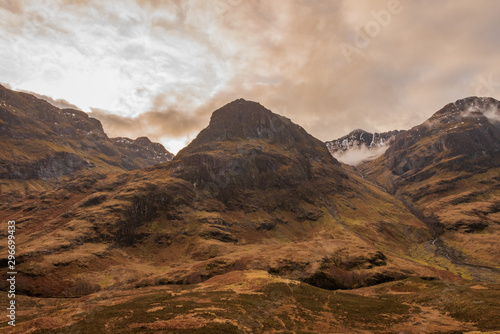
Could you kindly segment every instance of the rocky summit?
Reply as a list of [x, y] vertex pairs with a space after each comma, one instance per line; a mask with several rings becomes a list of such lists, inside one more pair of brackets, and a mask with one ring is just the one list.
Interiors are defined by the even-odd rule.
[[[212, 116], [209, 126], [205, 129], [184, 149], [180, 151], [170, 166], [173, 176], [186, 180], [201, 189], [213, 188], [228, 199], [236, 199], [240, 195], [247, 196], [252, 191], [257, 192], [255, 198], [262, 198], [258, 192], [268, 189], [280, 190], [291, 189], [314, 192], [313, 187], [323, 188], [328, 193], [343, 186], [343, 181], [347, 176], [338, 163], [328, 151], [323, 143], [309, 134], [302, 128], [284, 117], [273, 113], [256, 102], [239, 99], [215, 111]], [[294, 197], [298, 194], [288, 193]], [[328, 189], [323, 185], [328, 184]]]
[[[1, 151], [6, 176], [16, 172], [13, 155], [37, 162], [55, 151], [76, 154], [85, 164], [41, 188], [30, 186], [2, 193], [0, 208], [1, 221], [16, 220], [16, 287], [20, 304], [24, 305], [15, 330], [0, 322], [1, 331], [50, 333], [87, 332], [132, 333], [255, 333], [448, 332], [497, 330], [500, 294], [498, 253], [499, 185], [497, 102], [492, 99], [470, 98], [445, 107], [426, 122], [407, 131], [392, 133], [388, 149], [378, 158], [355, 167], [338, 163], [325, 144], [307, 133], [302, 127], [254, 102], [238, 99], [213, 112], [209, 125], [172, 159], [157, 145], [142, 137], [134, 141], [124, 138], [108, 139], [99, 122], [78, 111], [60, 110], [38, 99], [3, 89], [0, 109], [2, 134], [12, 149]], [[27, 124], [34, 130], [32, 137], [19, 125]], [[7, 292], [6, 277], [2, 273], [2, 290]], [[359, 132], [359, 141], [364, 143], [365, 133]], [[166, 159], [154, 164], [156, 155]], [[28, 142], [40, 148], [32, 152]], [[18, 175], [18, 182], [29, 182]]]

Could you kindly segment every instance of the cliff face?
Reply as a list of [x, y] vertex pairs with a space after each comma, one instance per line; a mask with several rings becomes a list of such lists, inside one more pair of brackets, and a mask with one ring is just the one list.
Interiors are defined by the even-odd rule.
[[135, 141], [127, 139], [111, 139], [104, 133], [101, 123], [97, 120], [78, 110], [56, 108], [47, 102], [29, 94], [12, 91], [0, 86], [0, 149], [2, 153], [0, 157], [0, 179], [13, 180], [54, 180], [62, 176], [71, 175], [82, 170], [92, 170], [123, 171], [143, 168], [154, 164], [169, 161], [174, 156], [164, 149], [162, 145], [150, 142], [147, 138], [139, 138]]

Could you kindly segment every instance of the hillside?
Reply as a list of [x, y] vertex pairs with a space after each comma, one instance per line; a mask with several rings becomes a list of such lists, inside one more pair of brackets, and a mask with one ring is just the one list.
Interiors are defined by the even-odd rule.
[[132, 140], [125, 138], [110, 139], [105, 133], [100, 122], [81, 111], [70, 109], [60, 109], [43, 100], [26, 93], [14, 92], [0, 85], [0, 157], [0, 178], [1, 192], [8, 192], [12, 190], [36, 190], [47, 189], [47, 184], [57, 181], [64, 176], [70, 176], [82, 171], [103, 172], [120, 172], [138, 169], [171, 160], [173, 156], [160, 144], [152, 143], [145, 137]]

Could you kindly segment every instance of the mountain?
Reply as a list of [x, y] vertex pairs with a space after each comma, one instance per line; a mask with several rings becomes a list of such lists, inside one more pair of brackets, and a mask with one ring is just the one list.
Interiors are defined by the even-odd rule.
[[345, 136], [335, 140], [325, 142], [328, 149], [333, 156], [340, 161], [346, 164], [353, 165], [357, 165], [365, 161], [373, 160], [383, 154], [387, 148], [391, 145], [396, 135], [403, 132], [398, 130], [381, 133], [370, 133], [360, 129], [357, 129]]
[[331, 154], [334, 155], [337, 153], [343, 153], [351, 149], [356, 148], [360, 148], [364, 147], [368, 149], [373, 149], [384, 146], [389, 145], [397, 134], [403, 132], [398, 130], [380, 133], [370, 133], [365, 131], [361, 129], [356, 129], [345, 136], [332, 141], [328, 141], [324, 144], [326, 144]]
[[[288, 119], [273, 113], [257, 103], [239, 99], [213, 112], [209, 126], [198, 135], [189, 146], [179, 152], [171, 167], [174, 176], [190, 182], [198, 188], [215, 187], [222, 197], [242, 202], [238, 196], [243, 195], [246, 199], [250, 192], [259, 192], [255, 199], [261, 199], [260, 191], [274, 189], [296, 189], [295, 199], [301, 192], [307, 192], [308, 197], [319, 188], [326, 193], [337, 191], [344, 186], [343, 180], [347, 177], [336, 160], [328, 152], [322, 142], [308, 134], [303, 128], [294, 124]], [[265, 201], [258, 205], [269, 205]]]
[[[445, 251], [444, 239], [436, 240], [434, 226], [399, 193], [384, 191], [381, 180], [391, 173], [382, 157], [357, 169], [339, 163], [330, 153], [326, 145], [306, 132], [302, 127], [254, 102], [238, 99], [213, 112], [208, 126], [170, 161], [137, 170], [119, 173], [106, 172], [74, 174], [50, 190], [21, 197], [8, 197], [0, 207], [1, 221], [16, 220], [17, 293], [24, 307], [16, 330], [57, 333], [103, 331], [107, 332], [240, 333], [300, 331], [319, 333], [344, 332], [398, 332], [445, 331], [494, 329], [500, 291], [491, 268], [479, 268], [456, 262]], [[2, 291], [8, 291], [4, 273], [0, 285]], [[9, 329], [4, 321], [0, 329]]]
[[31, 188], [40, 181], [56, 180], [62, 176], [70, 176], [79, 171], [115, 171], [120, 172], [142, 168], [170, 160], [174, 157], [161, 144], [151, 143], [146, 137], [133, 140], [122, 138], [110, 139], [104, 132], [100, 122], [80, 110], [60, 109], [43, 100], [26, 93], [14, 92], [0, 85], [0, 152], [0, 177], [5, 192], [23, 180], [26, 187]]
[[396, 136], [392, 144], [382, 156], [359, 167], [366, 177], [383, 186], [401, 200], [418, 216], [429, 225], [435, 238], [434, 243], [456, 264], [468, 265], [472, 276], [485, 275], [495, 280], [500, 269], [498, 235], [500, 231], [500, 197], [500, 123], [499, 102], [491, 98], [470, 97], [447, 105], [422, 124]]
[[148, 167], [160, 163], [170, 161], [174, 158], [174, 154], [166, 150], [162, 144], [158, 143], [152, 142], [146, 137], [139, 137], [134, 140], [126, 137], [118, 137], [109, 139], [114, 143], [114, 147], [122, 154], [122, 158], [123, 168], [127, 170], [133, 170]]

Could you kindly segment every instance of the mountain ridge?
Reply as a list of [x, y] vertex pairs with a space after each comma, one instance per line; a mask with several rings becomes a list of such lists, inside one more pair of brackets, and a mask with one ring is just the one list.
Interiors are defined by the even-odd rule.
[[26, 93], [15, 92], [0, 85], [0, 135], [1, 139], [0, 148], [3, 153], [0, 159], [0, 177], [5, 185], [14, 185], [13, 181], [48, 181], [57, 179], [62, 176], [70, 176], [82, 171], [100, 170], [121, 172], [146, 167], [156, 163], [164, 162], [172, 159], [173, 155], [160, 144], [150, 142], [149, 139], [141, 138], [134, 140], [109, 138], [105, 133], [101, 124], [97, 119], [90, 117], [83, 111], [70, 109], [60, 109], [45, 101]]
[[390, 143], [397, 134], [404, 131], [399, 130], [395, 130], [391, 131], [378, 133], [379, 132], [372, 133], [365, 131], [361, 129], [355, 129], [348, 134], [344, 136], [337, 139], [325, 142], [328, 148], [332, 155], [334, 155], [339, 152], [343, 153], [353, 148], [359, 148], [364, 147], [369, 149], [383, 146], [390, 145]]
[[393, 143], [382, 156], [375, 160], [364, 163], [359, 168], [367, 178], [382, 186], [401, 200], [427, 224], [442, 248], [453, 259], [454, 263], [489, 268], [483, 274], [487, 276], [498, 271], [500, 265], [493, 254], [499, 251], [495, 236], [499, 233], [500, 218], [498, 214], [500, 206], [498, 189], [500, 188], [500, 123], [496, 123], [499, 102], [491, 98], [470, 97], [447, 105], [438, 111], [426, 121], [395, 137]]

